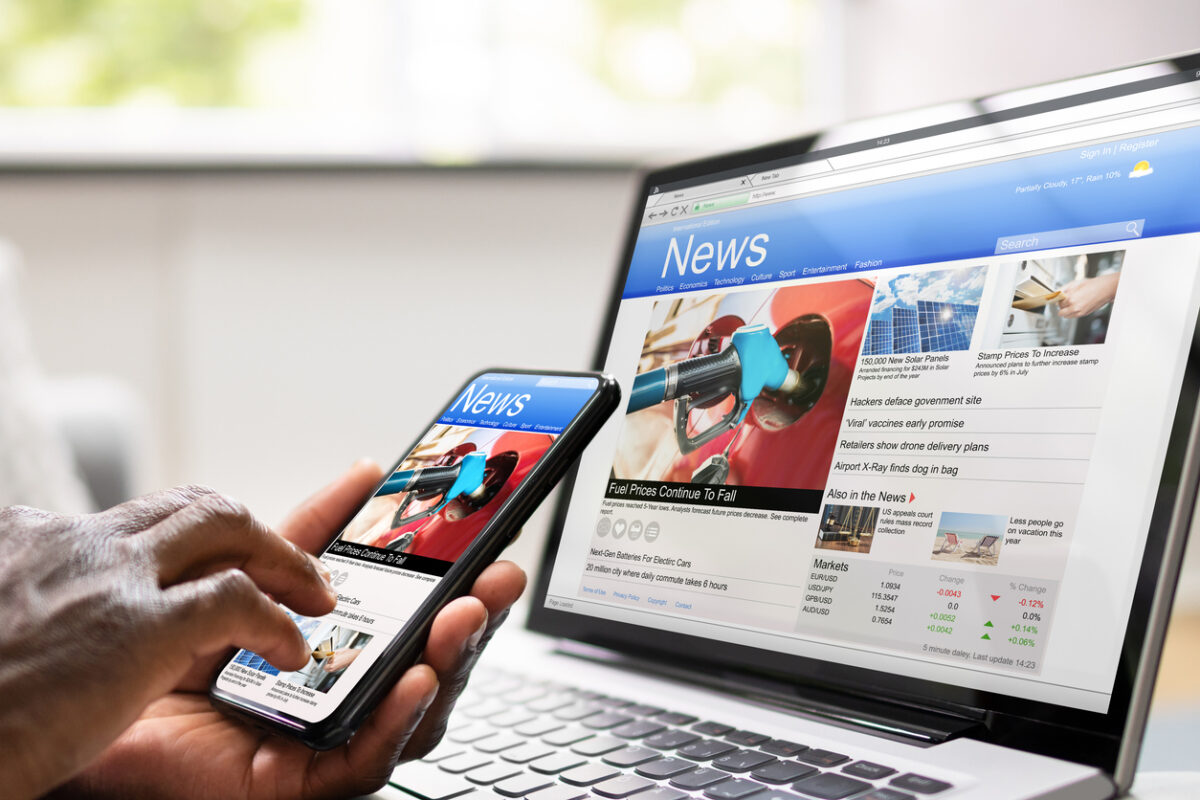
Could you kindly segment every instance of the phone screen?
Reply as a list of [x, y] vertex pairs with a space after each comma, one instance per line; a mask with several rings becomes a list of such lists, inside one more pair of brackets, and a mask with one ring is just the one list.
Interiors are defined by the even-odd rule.
[[598, 389], [597, 378], [510, 373], [484, 373], [469, 382], [320, 557], [331, 573], [338, 600], [335, 611], [313, 619], [290, 612], [312, 650], [306, 667], [293, 672], [280, 671], [250, 650], [240, 650], [216, 678], [217, 689], [308, 722], [323, 720], [343, 700], [478, 536]]

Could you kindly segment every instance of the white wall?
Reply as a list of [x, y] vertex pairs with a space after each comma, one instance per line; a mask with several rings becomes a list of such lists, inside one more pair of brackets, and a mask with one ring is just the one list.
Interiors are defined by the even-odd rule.
[[[386, 463], [398, 456], [468, 372], [491, 365], [584, 369], [589, 364], [633, 190], [631, 173], [581, 170], [552, 173], [406, 171], [372, 175], [300, 175], [128, 177], [25, 177], [0, 179], [0, 234], [16, 243], [27, 259], [25, 282], [36, 349], [50, 374], [104, 372], [127, 380], [147, 401], [152, 445], [144, 488], [189, 481], [208, 483], [243, 498], [268, 519], [276, 519], [299, 499], [365, 454]], [[537, 537], [521, 545], [532, 554]]]

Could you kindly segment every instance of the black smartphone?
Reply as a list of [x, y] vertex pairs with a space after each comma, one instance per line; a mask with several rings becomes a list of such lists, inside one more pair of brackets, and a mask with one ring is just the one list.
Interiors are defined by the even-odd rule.
[[321, 554], [339, 598], [337, 608], [325, 617], [307, 618], [290, 612], [313, 651], [306, 667], [284, 673], [248, 649], [236, 652], [216, 674], [209, 689], [212, 702], [223, 711], [279, 733], [295, 737], [314, 749], [328, 749], [344, 743], [423, 650], [428, 630], [438, 609], [469, 590], [476, 576], [497, 557], [586, 446], [617, 405], [621, 391], [612, 377], [597, 373], [557, 373], [495, 369], [476, 374], [457, 392], [438, 418], [397, 463]]

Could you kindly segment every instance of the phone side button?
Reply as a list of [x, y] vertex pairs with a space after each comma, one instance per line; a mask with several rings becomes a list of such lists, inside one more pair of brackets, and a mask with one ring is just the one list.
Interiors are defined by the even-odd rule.
[[449, 800], [475, 791], [476, 787], [458, 775], [450, 774], [441, 770], [435, 765], [417, 761], [413, 761], [397, 766], [388, 782], [393, 786], [399, 788], [421, 800]]

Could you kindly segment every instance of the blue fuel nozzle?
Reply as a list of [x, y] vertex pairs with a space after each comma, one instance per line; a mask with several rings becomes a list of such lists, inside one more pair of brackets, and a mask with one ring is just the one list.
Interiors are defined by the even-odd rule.
[[483, 485], [486, 463], [486, 455], [478, 450], [465, 454], [459, 464], [460, 470], [454, 482], [447, 491], [442, 505], [463, 494], [470, 496], [476, 493]]
[[[464, 455], [458, 463], [450, 466], [439, 466], [400, 471], [393, 474], [377, 492], [377, 496], [405, 493], [406, 497], [394, 515], [392, 527], [398, 527], [436, 514], [452, 501], [461, 495], [474, 496], [482, 489], [486, 470], [486, 455], [479, 451], [473, 451]], [[442, 498], [435, 506], [410, 516], [403, 516], [415, 493], [428, 492], [431, 497], [442, 491]]]
[[778, 343], [766, 325], [762, 324], [740, 326], [732, 335], [731, 345], [737, 352], [741, 367], [738, 399], [743, 403], [741, 418], [745, 417], [751, 403], [764, 389], [779, 390], [789, 380], [789, 368]]

